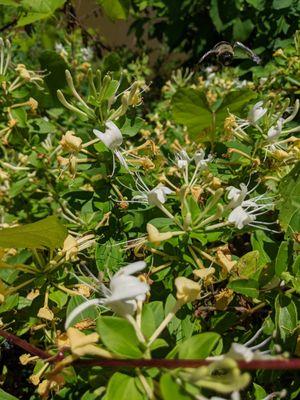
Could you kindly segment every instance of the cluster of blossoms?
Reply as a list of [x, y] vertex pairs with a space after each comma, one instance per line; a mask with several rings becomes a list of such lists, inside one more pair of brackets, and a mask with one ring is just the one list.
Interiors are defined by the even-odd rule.
[[[245, 131], [249, 127], [254, 127], [259, 133], [263, 140], [259, 147], [261, 147], [267, 156], [269, 154], [279, 159], [287, 159], [291, 157], [291, 154], [289, 154], [287, 145], [299, 141], [295, 136], [291, 136], [289, 135], [300, 131], [300, 127], [296, 126], [289, 129], [284, 129], [286, 124], [294, 120], [298, 113], [299, 109], [299, 98], [295, 102], [293, 107], [288, 107], [280, 112], [268, 112], [268, 108], [264, 105], [263, 101], [260, 101], [255, 104], [249, 112], [247, 118], [243, 119], [230, 115], [229, 120], [231, 117], [234, 129], [233, 132], [238, 139], [248, 144], [252, 142], [251, 136]], [[286, 118], [282, 116], [287, 113], [290, 113]]]
[[266, 222], [260, 221], [256, 221], [257, 217], [263, 214], [268, 211], [273, 204], [272, 203], [263, 203], [263, 201], [272, 199], [263, 195], [259, 195], [250, 199], [246, 200], [246, 197], [256, 189], [255, 187], [249, 191], [247, 185], [241, 183], [239, 189], [232, 186], [227, 188], [228, 192], [228, 198], [230, 201], [227, 208], [232, 209], [228, 217], [228, 221], [234, 225], [237, 229], [241, 229], [247, 225], [255, 227], [259, 227], [262, 229], [269, 229], [263, 226], [264, 225], [273, 224]]

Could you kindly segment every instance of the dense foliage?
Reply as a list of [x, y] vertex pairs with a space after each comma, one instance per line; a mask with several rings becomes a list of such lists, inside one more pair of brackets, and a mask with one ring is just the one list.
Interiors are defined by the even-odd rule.
[[[254, 366], [257, 361], [287, 363], [300, 356], [299, 306], [300, 282], [300, 181], [299, 96], [300, 76], [300, 37], [297, 31], [293, 37], [298, 3], [290, 1], [272, 2], [272, 15], [264, 6], [264, 1], [233, 2], [234, 7], [224, 2], [231, 15], [221, 12], [221, 2], [184, 1], [176, 8], [163, 1], [114, 1], [112, 7], [104, 0], [99, 2], [110, 17], [125, 18], [131, 13], [136, 19], [133, 29], [140, 29], [147, 20], [150, 5], [162, 22], [152, 30], [170, 49], [187, 50], [193, 48], [192, 59], [220, 36], [211, 35], [211, 23], [231, 40], [245, 40], [258, 31], [255, 46], [260, 47], [269, 39], [265, 54], [276, 46], [269, 61], [256, 66], [251, 60], [233, 67], [223, 67], [216, 62], [207, 68], [169, 70], [169, 78], [159, 87], [149, 81], [154, 74], [145, 55], [136, 58], [122, 48], [102, 56], [103, 47], [95, 45], [93, 33], [79, 26], [66, 26], [68, 1], [21, 1], [5, 0], [2, 12], [5, 38], [0, 40], [0, 75], [1, 89], [0, 116], [0, 273], [1, 399], [130, 399], [195, 400], [220, 399], [298, 399], [300, 394], [299, 374], [295, 371], [259, 369], [247, 373], [241, 369], [242, 361]], [[165, 360], [170, 361], [206, 360], [207, 364], [197, 368], [144, 367], [143, 362]], [[133, 368], [105, 367], [99, 361], [112, 359], [142, 362]], [[189, 39], [197, 27], [199, 12], [212, 17], [205, 32]], [[266, 15], [270, 28], [258, 26], [258, 16]], [[271, 30], [283, 17], [282, 31]], [[186, 31], [177, 21], [187, 18]], [[279, 40], [285, 35], [287, 39], [281, 49]], [[54, 17], [60, 29], [53, 25]]]

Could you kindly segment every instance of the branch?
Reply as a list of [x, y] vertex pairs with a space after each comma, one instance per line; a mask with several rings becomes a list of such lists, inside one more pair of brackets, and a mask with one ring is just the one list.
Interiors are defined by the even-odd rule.
[[[154, 368], [152, 367], [172, 369], [181, 368], [195, 368], [211, 364], [214, 360], [207, 360], [203, 359], [198, 360], [192, 359], [187, 360], [179, 359], [96, 359], [86, 360], [82, 359], [75, 362], [74, 365], [79, 367], [84, 366], [96, 366], [122, 368]], [[276, 359], [254, 360], [249, 362], [243, 361], [237, 361], [239, 368], [243, 370], [257, 370], [261, 369], [268, 370], [300, 370], [300, 358], [296, 359], [287, 359], [280, 358]], [[30, 354], [35, 355], [52, 363], [62, 360], [64, 356], [62, 350], [53, 356], [46, 352], [32, 345], [26, 341], [12, 334], [0, 329], [0, 335], [16, 345], [20, 347]]]

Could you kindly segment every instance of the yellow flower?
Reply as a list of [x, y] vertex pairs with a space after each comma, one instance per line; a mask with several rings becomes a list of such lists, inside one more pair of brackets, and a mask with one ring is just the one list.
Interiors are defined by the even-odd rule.
[[44, 306], [39, 309], [37, 316], [40, 318], [45, 319], [51, 321], [54, 319], [54, 315], [53, 313], [48, 306]]
[[197, 282], [191, 280], [185, 277], [177, 277], [175, 280], [175, 284], [177, 291], [176, 296], [179, 301], [183, 303], [193, 302], [194, 301], [198, 299], [199, 300], [201, 287], [200, 286]]
[[62, 251], [65, 256], [66, 260], [67, 261], [76, 259], [76, 258], [78, 251], [78, 244], [76, 240], [73, 236], [69, 235], [68, 235], [64, 242]]
[[64, 150], [72, 152], [77, 152], [81, 150], [82, 143], [82, 139], [76, 136], [74, 131], [67, 131], [65, 135], [63, 135], [62, 140], [61, 138], [60, 144]]
[[70, 343], [71, 350], [73, 354], [79, 357], [87, 355], [96, 355], [102, 357], [111, 358], [111, 354], [107, 351], [95, 345], [99, 340], [99, 336], [96, 332], [86, 335], [75, 328], [71, 327], [67, 329], [67, 335], [69, 339]]
[[172, 232], [168, 232], [160, 233], [156, 227], [149, 223], [147, 224], [148, 240], [148, 241], [154, 244], [158, 244], [161, 242], [169, 239], [173, 237]]

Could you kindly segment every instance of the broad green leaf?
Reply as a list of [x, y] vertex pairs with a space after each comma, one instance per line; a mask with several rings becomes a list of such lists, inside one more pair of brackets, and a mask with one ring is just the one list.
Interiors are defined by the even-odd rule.
[[290, 258], [291, 253], [292, 255], [292, 250], [289, 245], [288, 241], [283, 241], [280, 245], [277, 256], [275, 262], [275, 271], [276, 275], [280, 277], [280, 276], [283, 272], [287, 270], [289, 264]]
[[[98, 313], [96, 307], [94, 306], [85, 310], [78, 315], [72, 322], [72, 326], [81, 321], [88, 318], [94, 320], [98, 317]], [[66, 313], [66, 318], [76, 307], [85, 302], [85, 300], [82, 296], [78, 295], [79, 296], [73, 296], [68, 303]]]
[[0, 389], [0, 399], [3, 400], [18, 400], [17, 397], [13, 396], [10, 394], [6, 392], [2, 389]]
[[262, 10], [263, 9], [265, 4], [265, 0], [246, 0], [246, 2], [258, 10]]
[[142, 353], [143, 354], [139, 348], [140, 343], [137, 337], [134, 329], [130, 323], [126, 320], [122, 318], [105, 316], [106, 317], [99, 317], [97, 321], [97, 330], [100, 336], [103, 343], [113, 352], [119, 355], [130, 358], [137, 358], [142, 357]]
[[184, 359], [203, 359], [211, 355], [212, 351], [216, 348], [218, 344], [222, 337], [217, 333], [213, 332], [205, 332], [191, 337], [182, 343], [178, 345], [178, 357]]
[[254, 28], [254, 26], [253, 22], [249, 19], [247, 19], [243, 21], [239, 18], [236, 18], [233, 22], [233, 38], [236, 40], [243, 41], [247, 40]]
[[247, 105], [249, 101], [255, 97], [255, 93], [248, 89], [242, 89], [240, 90], [233, 91], [225, 95], [221, 103], [216, 112], [216, 125], [220, 127], [223, 126], [225, 118], [228, 117], [229, 112], [234, 114], [239, 115], [242, 108]]
[[11, 310], [16, 307], [17, 307], [19, 300], [19, 295], [17, 294], [13, 294], [5, 298], [4, 302], [0, 305], [0, 313], [3, 313]]
[[123, 20], [127, 19], [130, 5], [130, 0], [97, 0], [98, 4], [102, 7], [106, 15], [110, 18], [114, 20]]
[[162, 396], [163, 400], [190, 400], [193, 398], [187, 394], [182, 387], [177, 384], [171, 374], [167, 373], [163, 375], [162, 376], [160, 380], [160, 389]]
[[290, 297], [282, 294], [278, 294], [275, 300], [275, 318], [276, 326], [281, 336], [282, 340], [286, 340], [287, 337], [292, 335], [298, 324], [297, 308], [295, 304]]
[[142, 331], [145, 336], [149, 338], [155, 330], [160, 324], [164, 318], [164, 314], [163, 303], [158, 301], [153, 301], [143, 306], [142, 317]]
[[222, 128], [225, 119], [228, 115], [228, 111], [238, 115], [240, 109], [254, 97], [254, 93], [248, 89], [243, 89], [231, 92], [223, 97], [216, 110], [212, 110], [207, 103], [206, 97], [203, 91], [192, 89], [179, 89], [173, 97], [172, 101], [173, 115], [175, 122], [185, 125], [192, 139], [199, 141], [209, 141], [211, 132], [215, 130], [215, 127]]
[[68, 298], [68, 294], [61, 290], [56, 289], [52, 287], [50, 290], [49, 297], [50, 300], [57, 304], [58, 307], [62, 309], [63, 307], [67, 302]]
[[[116, 372], [110, 379], [108, 384], [106, 393], [103, 400], [146, 400], [147, 397], [145, 392], [140, 385], [139, 379], [122, 373]], [[151, 382], [149, 379], [147, 379], [148, 383]]]
[[274, 9], [279, 10], [290, 7], [293, 3], [293, 0], [273, 0], [273, 5], [272, 5]]
[[294, 261], [292, 265], [292, 266], [291, 270], [292, 268], [293, 273], [295, 276], [300, 277], [300, 255], [298, 255]]
[[18, 21], [17, 27], [24, 26], [43, 19], [51, 17], [57, 9], [63, 6], [66, 0], [22, 0], [21, 6], [27, 11], [27, 15], [21, 17]]
[[231, 281], [227, 286], [227, 288], [231, 288], [234, 292], [242, 294], [253, 298], [257, 298], [259, 295], [259, 290], [258, 282], [252, 279], [236, 279], [238, 280]]
[[62, 57], [54, 51], [46, 50], [41, 53], [39, 59], [42, 70], [46, 71], [47, 74], [44, 79], [51, 94], [55, 99], [57, 99], [56, 94], [57, 90], [66, 87], [67, 84], [65, 74], [66, 69], [68, 69], [68, 65]]
[[54, 249], [62, 246], [67, 234], [67, 230], [59, 221], [56, 216], [51, 216], [34, 223], [0, 230], [0, 247], [7, 248], [38, 248], [42, 249], [45, 248]]
[[292, 169], [290, 173], [283, 178], [279, 186], [279, 192], [281, 196], [282, 200], [280, 201], [279, 212], [279, 220], [283, 228], [286, 230], [288, 227], [292, 217], [295, 212], [300, 209], [300, 161], [293, 169]]
[[259, 253], [256, 249], [242, 256], [234, 267], [234, 271], [233, 271], [236, 276], [243, 279], [253, 278], [254, 273], [255, 275], [259, 274], [259, 273], [263, 266], [261, 264], [260, 268], [258, 264], [259, 257]]
[[17, 1], [11, 0], [0, 0], [0, 5], [3, 5], [16, 7], [20, 7], [20, 5]]
[[[212, 114], [209, 108], [209, 106], [206, 100], [205, 94], [201, 91], [193, 89], [181, 89], [176, 92], [172, 100], [173, 114], [175, 122], [182, 124], [187, 126], [188, 130], [192, 137], [200, 137], [201, 132], [205, 129], [210, 128], [212, 124]], [[205, 140], [205, 136], [201, 135], [201, 139]], [[208, 140], [208, 136], [206, 139]]]
[[124, 253], [121, 246], [116, 245], [116, 242], [112, 239], [103, 244], [98, 244], [96, 247], [96, 251], [95, 256], [96, 262], [98, 269], [103, 271], [107, 269], [113, 271], [121, 265], [123, 261]]
[[259, 232], [257, 229], [251, 237], [251, 242], [253, 250], [257, 250], [259, 253], [259, 266], [263, 266], [270, 262], [272, 260], [271, 259], [265, 249], [268, 243], [273, 243], [263, 231], [259, 230]]

